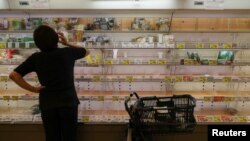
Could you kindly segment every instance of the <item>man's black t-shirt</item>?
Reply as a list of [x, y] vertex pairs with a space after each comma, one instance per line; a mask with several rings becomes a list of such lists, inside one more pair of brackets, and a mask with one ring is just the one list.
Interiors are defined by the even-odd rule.
[[40, 84], [46, 88], [41, 90], [39, 97], [39, 104], [41, 109], [45, 109], [62, 107], [66, 107], [77, 106], [79, 103], [75, 89], [74, 82], [74, 66], [75, 60], [85, 57], [86, 51], [84, 48], [74, 48], [67, 47], [65, 48], [58, 48], [52, 51], [48, 52], [40, 52], [32, 54], [32, 55], [14, 70], [18, 73], [23, 76], [31, 72], [36, 72], [39, 80]]

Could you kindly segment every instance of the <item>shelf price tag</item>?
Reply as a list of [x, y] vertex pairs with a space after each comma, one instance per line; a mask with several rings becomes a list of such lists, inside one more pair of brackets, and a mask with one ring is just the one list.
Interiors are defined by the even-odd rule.
[[89, 116], [83, 116], [82, 119], [82, 121], [86, 123], [87, 122], [89, 122]]
[[163, 59], [157, 61], [157, 63], [161, 65], [163, 65], [167, 64], [166, 61], [167, 60], [161, 60]]
[[12, 96], [12, 100], [16, 100], [15, 101], [19, 100], [19, 97], [17, 96]]
[[219, 116], [213, 116], [213, 122], [221, 122], [221, 117]]
[[112, 63], [112, 60], [106, 60], [105, 59], [104, 64], [109, 65], [113, 64]]
[[194, 60], [190, 59], [184, 59], [184, 65], [193, 65], [194, 64]]
[[204, 97], [204, 101], [207, 102], [208, 102], [212, 101], [212, 97]]
[[202, 115], [197, 115], [196, 117], [197, 121], [202, 122], [207, 122], [207, 120], [206, 116]]
[[233, 122], [233, 120], [232, 116], [222, 115], [221, 118], [222, 121], [225, 122]]
[[223, 43], [223, 48], [228, 49], [229, 49], [233, 48], [233, 44], [231, 43]]
[[224, 101], [226, 102], [230, 102], [234, 100], [234, 98], [232, 97], [224, 97]]
[[247, 117], [243, 116], [234, 116], [234, 122], [247, 122]]
[[166, 76], [164, 79], [165, 82], [172, 82], [172, 77], [170, 76]]
[[119, 97], [117, 96], [112, 96], [112, 101], [119, 101]]
[[213, 99], [214, 102], [223, 102], [224, 100], [224, 96], [214, 96]]
[[232, 82], [232, 78], [230, 77], [224, 77], [223, 76], [222, 81], [227, 83]]
[[209, 60], [209, 65], [216, 65], [217, 64], [217, 60]]
[[0, 43], [0, 49], [5, 49], [6, 47], [6, 43]]
[[211, 49], [217, 49], [219, 46], [219, 44], [217, 43], [211, 43], [210, 46]]
[[197, 48], [204, 48], [204, 43], [198, 43], [194, 46]]
[[201, 76], [200, 78], [199, 76], [199, 81], [202, 82], [207, 82], [208, 80], [208, 78], [203, 76]]
[[123, 59], [122, 64], [126, 65], [130, 64], [130, 61], [128, 60], [124, 60]]
[[176, 76], [175, 78], [175, 82], [182, 82], [183, 81], [183, 77], [181, 76]]
[[99, 76], [93, 76], [92, 80], [96, 82], [101, 81], [101, 77]]
[[132, 82], [134, 78], [132, 77], [134, 76], [126, 76], [126, 81], [128, 82]]
[[192, 76], [185, 75], [184, 77], [183, 75], [183, 80], [187, 82], [195, 81], [194, 80]]
[[10, 96], [3, 96], [3, 100], [8, 101], [10, 100]]
[[8, 81], [8, 77], [6, 76], [0, 76], [0, 81]]
[[177, 43], [176, 46], [176, 48], [180, 49], [184, 49], [185, 47], [185, 43]]
[[98, 96], [97, 99], [97, 101], [104, 101], [104, 96]]
[[157, 64], [155, 59], [150, 59], [148, 63], [152, 65], [153, 65]]

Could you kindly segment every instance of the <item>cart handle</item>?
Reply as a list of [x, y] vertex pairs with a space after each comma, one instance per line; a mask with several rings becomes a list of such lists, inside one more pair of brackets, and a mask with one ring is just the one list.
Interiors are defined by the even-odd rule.
[[132, 92], [130, 95], [130, 97], [133, 97], [134, 94], [136, 98], [139, 99], [139, 97], [137, 93], [136, 92]]
[[130, 96], [129, 97], [125, 99], [125, 103], [123, 104], [125, 104], [125, 108], [128, 113], [130, 117], [131, 118], [132, 118], [132, 114], [128, 106], [128, 102], [131, 100], [131, 96], [132, 98], [134, 94], [136, 98], [139, 99], [139, 97], [137, 93], [135, 92], [131, 92]]

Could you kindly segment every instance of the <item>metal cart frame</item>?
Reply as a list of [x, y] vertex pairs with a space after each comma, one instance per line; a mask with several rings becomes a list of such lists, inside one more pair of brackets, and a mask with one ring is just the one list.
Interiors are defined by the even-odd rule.
[[[125, 107], [130, 117], [129, 126], [132, 132], [132, 141], [148, 141], [151, 135], [156, 134], [179, 133], [191, 133], [194, 129], [196, 125], [196, 121], [194, 115], [194, 108], [196, 105], [196, 100], [192, 96], [187, 94], [181, 95], [174, 95], [171, 97], [155, 97], [157, 96], [149, 97], [142, 97], [140, 98], [136, 92], [132, 92], [129, 97], [125, 101]], [[135, 104], [128, 105], [134, 95], [136, 98]], [[146, 137], [147, 134], [149, 137]]]

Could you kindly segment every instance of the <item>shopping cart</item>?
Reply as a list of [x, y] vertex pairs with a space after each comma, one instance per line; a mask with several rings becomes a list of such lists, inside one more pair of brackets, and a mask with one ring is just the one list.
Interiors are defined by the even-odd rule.
[[[194, 108], [196, 105], [196, 100], [192, 96], [187, 94], [183, 95], [174, 95], [171, 97], [155, 97], [157, 96], [149, 97], [139, 97], [136, 92], [131, 92], [130, 97], [125, 100], [125, 107], [130, 117], [129, 125], [132, 130], [132, 141], [146, 141], [151, 140], [146, 137], [146, 135], [160, 134], [171, 133], [191, 133], [196, 126], [196, 121], [194, 117]], [[129, 104], [133, 96], [135, 96], [136, 100], [134, 104]]]

